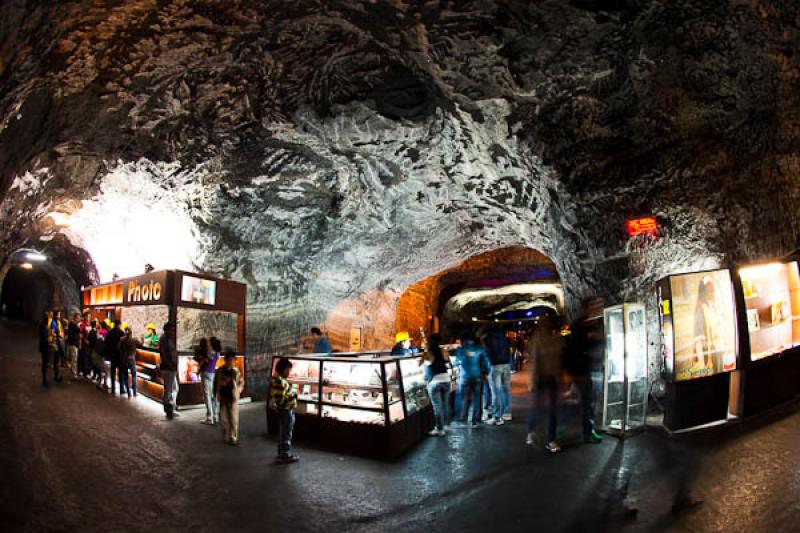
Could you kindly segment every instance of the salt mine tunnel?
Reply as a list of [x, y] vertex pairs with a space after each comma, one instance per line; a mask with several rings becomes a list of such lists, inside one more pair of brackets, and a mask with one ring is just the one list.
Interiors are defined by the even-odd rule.
[[[655, 282], [665, 276], [785, 257], [798, 247], [800, 186], [800, 12], [795, 1], [710, 2], [638, 0], [430, 2], [132, 1], [36, 3], [16, 0], [0, 5], [0, 276], [4, 314], [33, 322], [45, 308], [80, 309], [80, 287], [142, 274], [146, 265], [211, 275], [247, 284], [247, 358], [300, 350], [310, 327], [321, 326], [338, 350], [347, 351], [352, 327], [360, 327], [362, 349], [389, 348], [397, 330], [428, 331], [446, 321], [455, 333], [472, 319], [489, 320], [503, 310], [549, 305], [570, 317], [584, 297], [598, 295], [609, 305], [633, 300], [647, 304], [651, 374], [660, 371]], [[656, 237], [630, 237], [625, 222], [651, 216], [658, 228]], [[47, 256], [46, 262], [26, 263], [28, 250]]]

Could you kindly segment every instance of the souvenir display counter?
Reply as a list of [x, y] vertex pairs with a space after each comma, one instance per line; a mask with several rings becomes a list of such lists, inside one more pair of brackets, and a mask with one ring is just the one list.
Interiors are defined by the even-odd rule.
[[[395, 457], [423, 438], [433, 426], [433, 416], [425, 385], [420, 356], [407, 357], [365, 354], [355, 357], [301, 355], [285, 357], [293, 363], [291, 374], [287, 379], [298, 398], [294, 435], [299, 439], [313, 442], [325, 448], [354, 454], [387, 457]], [[268, 398], [267, 405], [267, 424], [270, 434], [278, 433], [277, 413]], [[277, 357], [273, 361], [273, 376]]]

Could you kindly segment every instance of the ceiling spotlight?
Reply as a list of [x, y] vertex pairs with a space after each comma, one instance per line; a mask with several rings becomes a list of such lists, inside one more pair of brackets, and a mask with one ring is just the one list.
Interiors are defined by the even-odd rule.
[[28, 261], [35, 261], [39, 262], [48, 260], [46, 256], [40, 253], [36, 252], [28, 252], [25, 257]]
[[476, 321], [478, 320], [476, 316], [475, 318], [473, 315], [472, 320], [472, 321]]
[[33, 267], [33, 265], [31, 263], [28, 262], [20, 264], [20, 267], [27, 270], [31, 270]]
[[529, 311], [526, 312], [526, 316], [530, 317], [531, 316], [533, 315], [533, 312], [529, 310]]

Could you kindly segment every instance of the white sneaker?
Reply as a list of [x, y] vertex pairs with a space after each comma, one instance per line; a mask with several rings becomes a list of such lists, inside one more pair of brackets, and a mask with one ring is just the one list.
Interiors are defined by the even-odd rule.
[[501, 418], [497, 418], [499, 419], [494, 419], [494, 424], [498, 426], [500, 426], [504, 425], [504, 420]]
[[495, 419], [490, 417], [485, 423], [488, 425], [494, 425], [498, 422]]
[[531, 432], [527, 434], [526, 441], [525, 440], [526, 445], [535, 445], [536, 441], [536, 434], [535, 432]]
[[444, 436], [445, 432], [434, 427], [428, 434], [431, 436]]
[[511, 421], [512, 419], [512, 415], [510, 414], [504, 414], [502, 417], [503, 420], [506, 421]]
[[561, 451], [561, 448], [556, 441], [552, 441], [546, 445], [545, 449], [552, 453], [557, 453]]

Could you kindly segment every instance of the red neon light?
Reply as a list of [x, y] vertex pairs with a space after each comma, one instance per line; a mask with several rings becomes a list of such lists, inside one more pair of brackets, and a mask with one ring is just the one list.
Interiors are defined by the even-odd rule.
[[626, 224], [628, 235], [631, 237], [642, 235], [647, 235], [658, 236], [658, 226], [655, 217], [644, 217], [642, 218], [628, 220]]

